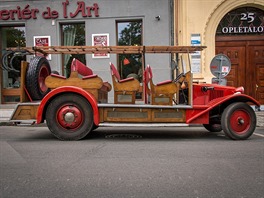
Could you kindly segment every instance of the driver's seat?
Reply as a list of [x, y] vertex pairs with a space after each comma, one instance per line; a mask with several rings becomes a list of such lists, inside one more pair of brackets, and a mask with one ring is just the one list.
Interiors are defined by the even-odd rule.
[[[150, 102], [153, 105], [173, 105], [173, 97], [175, 93], [177, 93], [180, 88], [181, 87], [171, 80], [167, 80], [159, 83], [155, 85], [153, 82], [152, 77], [153, 77], [152, 72], [150, 65], [147, 65], [147, 66], [144, 72], [144, 81], [146, 93], [146, 96], [149, 95], [151, 99]], [[146, 98], [145, 103], [148, 103], [147, 99]], [[150, 88], [149, 86], [150, 84]]]

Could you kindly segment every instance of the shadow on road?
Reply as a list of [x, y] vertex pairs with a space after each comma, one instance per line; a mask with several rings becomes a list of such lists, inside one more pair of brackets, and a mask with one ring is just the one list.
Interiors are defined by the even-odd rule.
[[[222, 140], [232, 141], [226, 137], [223, 131], [219, 132], [209, 132], [202, 127], [164, 127], [152, 128], [154, 127], [137, 127], [130, 129], [123, 127], [99, 127], [99, 128], [89, 133], [82, 141], [90, 141], [94, 140], [101, 141], [99, 140], [108, 141], [142, 141], [140, 140], [149, 141], [167, 141], [174, 140], [172, 141], [193, 140], [205, 140], [210, 139], [224, 141]], [[33, 127], [15, 127], [14, 131], [6, 132], [1, 132], [0, 134], [1, 140], [24, 141], [59, 141], [56, 137], [52, 135], [52, 134], [47, 127]], [[250, 140], [256, 138], [253, 134], [249, 139]]]
[[217, 133], [211, 133], [202, 128], [187, 127], [181, 128], [177, 128], [177, 129], [170, 127], [164, 127], [162, 128], [142, 128], [130, 129], [108, 128], [99, 128], [87, 136], [86, 139], [105, 139], [110, 141], [119, 140], [153, 140], [157, 141], [162, 140], [181, 140], [186, 139], [184, 140], [191, 139], [189, 140], [196, 139], [220, 139], [218, 140], [226, 139], [223, 132]]

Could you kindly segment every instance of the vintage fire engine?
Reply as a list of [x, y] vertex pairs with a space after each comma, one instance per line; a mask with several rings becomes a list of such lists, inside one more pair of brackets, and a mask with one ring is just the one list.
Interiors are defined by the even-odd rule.
[[[243, 87], [233, 87], [193, 82], [193, 76], [191, 70], [183, 72], [175, 79], [154, 84], [151, 65], [145, 66], [143, 84], [133, 77], [122, 79], [114, 64], [110, 63], [109, 75], [112, 74], [112, 82], [105, 82], [88, 67], [76, 59], [72, 60], [70, 77], [68, 78], [51, 72], [49, 61], [44, 57], [36, 56], [29, 62], [21, 61], [21, 101], [15, 109], [11, 118], [11, 122], [34, 121], [38, 124], [45, 122], [52, 134], [61, 140], [80, 140], [98, 127], [105, 126], [187, 126], [195, 124], [202, 125], [210, 132], [218, 132], [223, 131], [229, 139], [240, 140], [246, 139], [252, 135], [256, 126], [256, 114], [250, 105], [261, 105], [253, 98], [244, 94]], [[107, 46], [103, 47], [97, 46], [53, 46], [51, 47], [41, 47], [25, 48], [29, 53], [56, 54], [114, 53], [121, 54], [141, 53], [144, 61], [145, 53], [158, 53], [187, 54], [203, 50], [205, 46]], [[108, 93], [113, 89], [114, 95], [114, 103], [108, 103]], [[136, 95], [141, 90], [144, 100], [136, 101]]]

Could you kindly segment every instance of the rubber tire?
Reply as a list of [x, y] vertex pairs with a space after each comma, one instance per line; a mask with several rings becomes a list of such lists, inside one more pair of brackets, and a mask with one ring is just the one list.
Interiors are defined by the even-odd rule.
[[92, 131], [97, 129], [99, 126], [95, 125], [94, 126], [93, 124]]
[[[254, 111], [248, 104], [241, 102], [237, 102], [232, 104], [231, 104], [225, 108], [221, 118], [221, 125], [226, 136], [234, 140], [244, 140], [250, 137], [253, 133], [256, 127], [256, 116]], [[239, 111], [249, 118], [249, 119], [245, 121], [247, 126], [246, 127], [245, 131], [241, 132], [239, 131], [235, 131], [234, 127], [236, 123], [233, 118], [232, 117], [239, 113]], [[238, 116], [235, 120], [239, 118]], [[236, 125], [239, 127], [239, 124]]]
[[[49, 63], [47, 59], [43, 57], [37, 57], [39, 56], [35, 57], [31, 60], [27, 71], [26, 78], [26, 87], [33, 101], [34, 100], [41, 100], [50, 90], [45, 85], [45, 78], [51, 74], [51, 69]], [[44, 76], [40, 76], [41, 74], [42, 75]], [[41, 81], [40, 78], [40, 77], [41, 77]], [[42, 81], [41, 83], [39, 82]]]
[[210, 132], [218, 132], [222, 131], [222, 127], [221, 124], [216, 124], [210, 123], [208, 124], [203, 124], [203, 125], [205, 128], [206, 129]]
[[[56, 137], [61, 140], [79, 140], [83, 138], [87, 135], [89, 134], [93, 127], [93, 113], [92, 108], [90, 104], [86, 99], [79, 95], [71, 93], [66, 93], [68, 94], [63, 94], [54, 98], [48, 106], [47, 108], [46, 115], [46, 119], [47, 125], [52, 134]], [[64, 106], [73, 106], [78, 108], [78, 109], [81, 113], [82, 117], [82, 121], [78, 127], [79, 128], [73, 129], [68, 129], [62, 126], [58, 121], [58, 111]]]

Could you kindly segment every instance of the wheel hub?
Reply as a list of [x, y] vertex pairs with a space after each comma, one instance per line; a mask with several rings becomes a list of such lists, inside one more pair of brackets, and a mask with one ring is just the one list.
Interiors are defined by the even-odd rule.
[[67, 112], [64, 117], [65, 122], [69, 123], [74, 121], [75, 117], [74, 119], [74, 113], [70, 112]]
[[81, 111], [75, 106], [67, 105], [65, 106], [64, 106], [58, 110], [57, 115], [58, 122], [63, 128], [70, 129], [74, 129], [78, 128], [81, 124], [83, 120]]
[[230, 124], [233, 131], [238, 134], [242, 134], [246, 132], [250, 126], [250, 121], [249, 123], [250, 118], [249, 114], [246, 111], [242, 110], [238, 110], [234, 112], [233, 113], [230, 118]]
[[45, 65], [43, 65], [40, 70], [38, 80], [39, 85], [40, 89], [42, 92], [46, 92], [48, 89], [48, 88], [45, 83], [45, 80], [48, 75], [49, 77], [49, 72]]
[[239, 117], [238, 120], [238, 124], [243, 125], [245, 122], [243, 118]]

